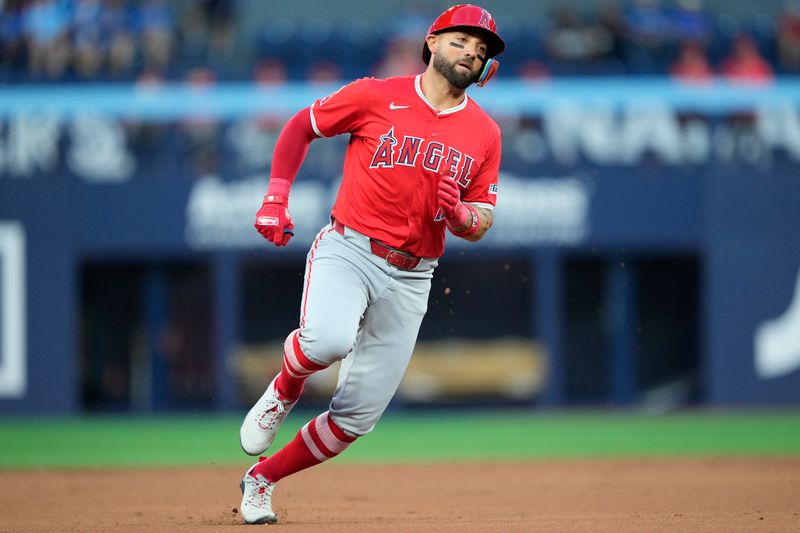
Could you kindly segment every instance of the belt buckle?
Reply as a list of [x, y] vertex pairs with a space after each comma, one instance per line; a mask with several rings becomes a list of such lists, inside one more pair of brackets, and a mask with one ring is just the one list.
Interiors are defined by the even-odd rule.
[[413, 269], [419, 262], [418, 258], [409, 256], [397, 250], [390, 250], [386, 256], [387, 263], [398, 268], [409, 270]]

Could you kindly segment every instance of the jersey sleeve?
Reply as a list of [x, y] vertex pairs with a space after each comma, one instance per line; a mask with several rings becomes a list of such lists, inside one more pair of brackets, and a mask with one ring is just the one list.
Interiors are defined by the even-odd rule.
[[369, 108], [367, 104], [371, 95], [369, 88], [369, 78], [362, 78], [345, 85], [333, 93], [314, 102], [310, 108], [311, 123], [315, 132], [321, 137], [328, 137], [340, 134], [357, 132], [364, 120], [364, 110]]
[[499, 129], [495, 126], [492, 137], [489, 141], [485, 159], [482, 163], [477, 174], [471, 181], [462, 196], [462, 201], [471, 204], [492, 210], [496, 204], [498, 189], [498, 179], [501, 156], [501, 141]]

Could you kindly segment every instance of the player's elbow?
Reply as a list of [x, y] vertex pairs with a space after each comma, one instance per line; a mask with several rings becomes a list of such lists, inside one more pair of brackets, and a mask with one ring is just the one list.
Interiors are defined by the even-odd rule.
[[471, 242], [476, 242], [482, 239], [486, 233], [488, 229], [487, 227], [487, 230], [480, 231], [477, 233], [473, 235], [469, 236], [464, 236], [463, 238], [468, 241]]

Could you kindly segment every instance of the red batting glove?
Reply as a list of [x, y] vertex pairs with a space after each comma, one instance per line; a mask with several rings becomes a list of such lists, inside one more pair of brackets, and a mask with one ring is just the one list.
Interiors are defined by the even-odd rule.
[[470, 217], [470, 212], [461, 201], [459, 187], [455, 180], [449, 177], [443, 177], [439, 183], [437, 195], [439, 206], [442, 210], [448, 224], [452, 227], [459, 227], [464, 225]]
[[256, 214], [256, 220], [254, 226], [264, 238], [278, 246], [286, 246], [291, 238], [294, 234], [293, 230], [294, 226], [288, 208], [288, 196], [284, 195], [268, 193], [265, 197], [261, 207]]

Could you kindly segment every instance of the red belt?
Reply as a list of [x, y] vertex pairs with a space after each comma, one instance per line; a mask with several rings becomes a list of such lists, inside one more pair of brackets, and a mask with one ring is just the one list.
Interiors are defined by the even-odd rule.
[[[413, 270], [420, 262], [420, 258], [389, 246], [370, 238], [370, 247], [373, 254], [386, 260], [388, 264], [404, 270]], [[335, 231], [344, 237], [345, 231], [345, 226], [339, 221], [334, 219], [332, 223]]]

